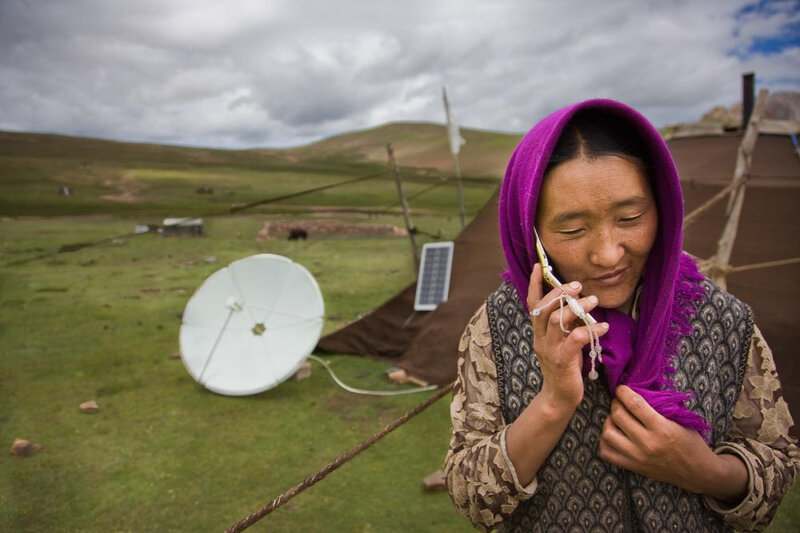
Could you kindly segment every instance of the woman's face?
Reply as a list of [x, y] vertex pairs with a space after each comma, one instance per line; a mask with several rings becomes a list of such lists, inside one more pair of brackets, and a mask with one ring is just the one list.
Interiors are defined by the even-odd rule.
[[582, 295], [597, 295], [600, 306], [629, 312], [635, 290], [656, 237], [658, 222], [657, 207], [650, 187], [642, 170], [632, 162], [616, 156], [603, 156], [590, 161], [583, 158], [567, 161], [553, 168], [545, 178], [540, 197], [536, 225], [544, 247], [562, 282], [579, 281], [583, 284]]

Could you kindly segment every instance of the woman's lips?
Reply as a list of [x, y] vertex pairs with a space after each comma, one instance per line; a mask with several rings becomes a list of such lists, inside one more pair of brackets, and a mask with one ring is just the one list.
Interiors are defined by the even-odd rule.
[[607, 274], [593, 278], [592, 277], [592, 281], [597, 284], [603, 286], [613, 286], [619, 284], [623, 279], [628, 269], [629, 268], [623, 268]]

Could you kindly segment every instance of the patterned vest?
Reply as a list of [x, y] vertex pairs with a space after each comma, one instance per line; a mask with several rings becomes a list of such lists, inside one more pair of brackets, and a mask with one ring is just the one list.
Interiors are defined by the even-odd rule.
[[[728, 531], [720, 517], [705, 506], [701, 496], [687, 492], [673, 485], [652, 480], [620, 468], [601, 459], [597, 451], [603, 424], [609, 413], [611, 398], [602, 372], [600, 380], [585, 382], [584, 397], [560, 440], [538, 472], [538, 487], [533, 497], [519, 506], [501, 525], [500, 531], [517, 532], [547, 531], [684, 532]], [[680, 341], [680, 360], [674, 362], [677, 371], [672, 376], [677, 390], [694, 392], [695, 396], [688, 404], [689, 408], [703, 415], [712, 428], [712, 446], [728, 437], [733, 410], [740, 391], [753, 329], [753, 315], [749, 307], [706, 280], [707, 294], [692, 322], [694, 334]], [[511, 423], [518, 417], [542, 387], [541, 370], [533, 352], [531, 323], [513, 287], [506, 283], [489, 296], [487, 306], [493, 349], [497, 367], [499, 394], [506, 422]]]

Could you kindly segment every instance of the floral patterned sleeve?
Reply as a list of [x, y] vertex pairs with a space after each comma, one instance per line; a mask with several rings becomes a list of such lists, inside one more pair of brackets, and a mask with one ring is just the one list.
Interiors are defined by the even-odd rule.
[[727, 508], [711, 498], [706, 498], [707, 505], [722, 516], [726, 524], [738, 530], [755, 531], [763, 529], [772, 519], [784, 495], [791, 487], [800, 468], [800, 454], [796, 439], [791, 436], [789, 431], [794, 423], [782, 394], [772, 354], [757, 326], [754, 331], [742, 388], [734, 410], [730, 440], [722, 443], [714, 452], [738, 455], [742, 459], [748, 470], [749, 478], [747, 495], [736, 507]]
[[484, 531], [496, 525], [516, 509], [519, 503], [530, 498], [537, 487], [535, 478], [527, 487], [521, 486], [505, 449], [505, 425], [500, 406], [496, 368], [492, 351], [487, 313], [485, 305], [477, 311], [468, 324], [459, 344], [458, 377], [451, 404], [451, 416], [453, 425], [450, 448], [445, 461], [445, 473], [448, 490], [457, 509], [477, 527]]

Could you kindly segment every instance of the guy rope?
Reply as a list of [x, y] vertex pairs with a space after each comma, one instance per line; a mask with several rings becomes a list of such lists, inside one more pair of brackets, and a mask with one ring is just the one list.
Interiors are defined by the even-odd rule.
[[292, 488], [286, 491], [258, 510], [252, 513], [226, 530], [226, 533], [230, 533], [242, 531], [255, 523], [278, 507], [282, 505], [304, 490], [317, 483], [331, 472], [363, 451], [395, 429], [406, 422], [450, 392], [456, 383], [452, 382], [407, 412], [403, 415], [325, 466], [314, 474], [309, 476]]

